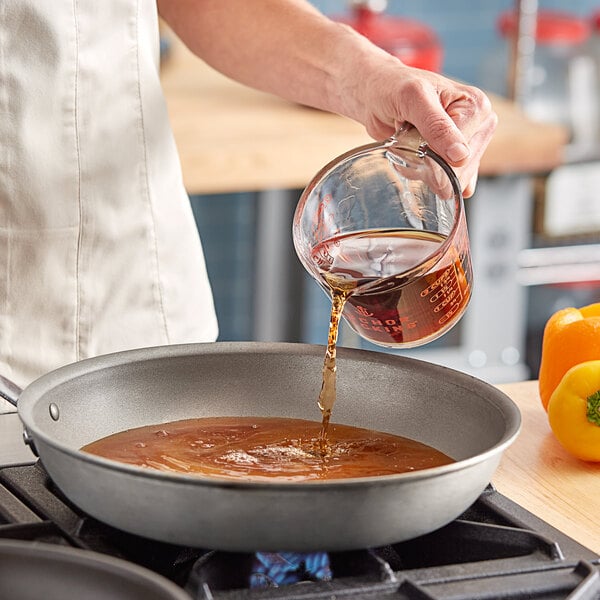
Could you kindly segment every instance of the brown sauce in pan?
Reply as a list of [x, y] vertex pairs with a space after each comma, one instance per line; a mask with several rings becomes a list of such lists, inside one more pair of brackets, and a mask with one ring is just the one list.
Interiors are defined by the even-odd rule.
[[330, 423], [327, 433], [327, 443], [323, 445], [321, 423], [298, 419], [270, 417], [210, 417], [178, 421], [159, 425], [141, 427], [114, 434], [83, 447], [84, 451], [121, 462], [162, 471], [255, 481], [285, 481], [332, 480], [393, 474], [424, 469], [452, 463], [452, 459], [432, 447], [403, 437], [356, 427]]

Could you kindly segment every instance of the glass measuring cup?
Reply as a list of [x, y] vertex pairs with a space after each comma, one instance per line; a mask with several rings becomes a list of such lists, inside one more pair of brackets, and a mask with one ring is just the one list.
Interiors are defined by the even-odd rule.
[[407, 126], [388, 140], [359, 147], [340, 156], [320, 170], [302, 193], [293, 219], [293, 239], [296, 252], [303, 265], [331, 298], [344, 294], [343, 317], [360, 336], [373, 343], [384, 347], [409, 348], [425, 344], [441, 336], [457, 323], [464, 312], [471, 296], [472, 272], [469, 242], [461, 188], [456, 176], [448, 164], [427, 146], [414, 128]]

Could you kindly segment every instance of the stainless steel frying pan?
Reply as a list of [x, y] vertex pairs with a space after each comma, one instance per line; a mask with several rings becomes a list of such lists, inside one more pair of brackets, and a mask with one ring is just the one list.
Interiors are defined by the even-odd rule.
[[74, 504], [98, 519], [123, 530], [165, 542], [233, 551], [278, 551], [341, 550], [379, 546], [419, 536], [447, 524], [469, 507], [490, 481], [504, 450], [514, 441], [520, 426], [520, 414], [513, 402], [496, 388], [465, 374], [428, 363], [382, 353], [339, 348], [338, 397], [332, 421], [381, 430], [416, 439], [433, 446], [458, 460], [455, 464], [404, 474], [329, 482], [283, 483], [249, 483], [156, 472], [107, 460], [78, 450], [85, 444], [124, 429], [188, 418], [221, 415], [258, 415], [321, 419], [316, 403], [325, 348], [306, 344], [248, 343], [212, 343], [142, 349], [93, 358], [52, 371], [27, 387], [18, 398], [18, 413], [50, 477]]

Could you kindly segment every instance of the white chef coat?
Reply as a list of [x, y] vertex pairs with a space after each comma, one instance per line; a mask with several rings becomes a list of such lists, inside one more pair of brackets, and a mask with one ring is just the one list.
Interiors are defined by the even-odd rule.
[[157, 10], [153, 0], [0, 0], [0, 372], [22, 386], [53, 368], [88, 357], [129, 348], [217, 339], [217, 324], [202, 249], [181, 175], [180, 166], [159, 81], [159, 44]]

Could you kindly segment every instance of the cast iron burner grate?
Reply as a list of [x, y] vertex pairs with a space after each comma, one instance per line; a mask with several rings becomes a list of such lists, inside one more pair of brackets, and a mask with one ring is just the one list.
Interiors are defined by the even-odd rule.
[[[35, 541], [87, 549], [124, 559], [150, 569], [174, 581], [196, 600], [236, 599], [322, 599], [467, 600], [543, 598], [547, 600], [600, 600], [600, 557], [511, 501], [489, 486], [480, 497], [460, 518], [439, 530], [416, 539], [381, 548], [334, 553], [324, 556], [253, 555], [190, 548], [156, 542], [120, 531], [95, 520], [71, 505], [53, 485], [41, 464], [0, 468], [0, 538]], [[286, 577], [298, 582], [277, 587], [249, 588], [251, 580], [260, 581], [270, 569], [272, 560], [287, 560]]]

